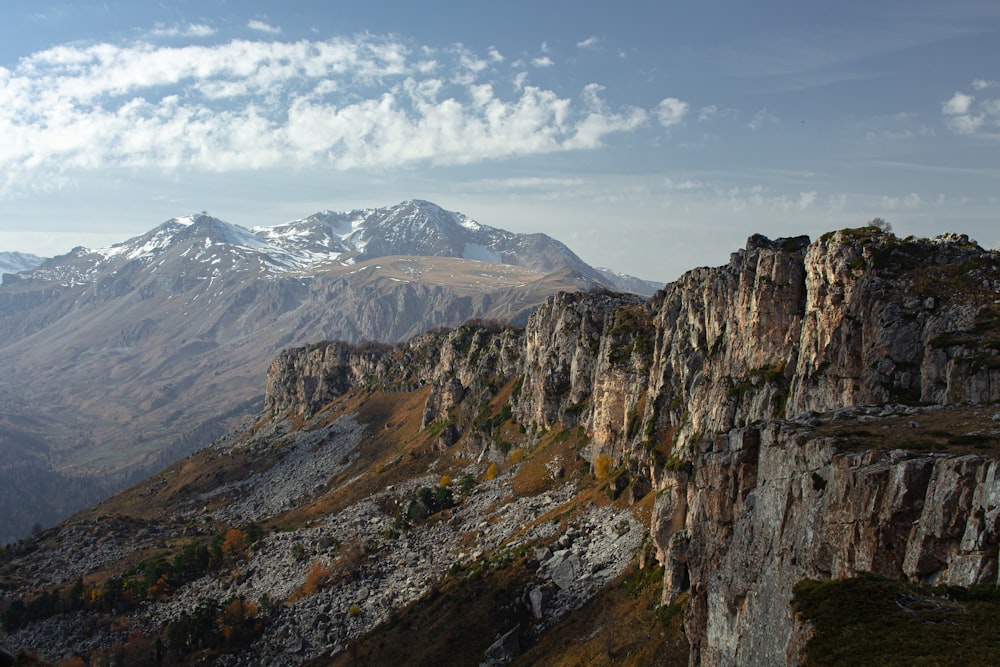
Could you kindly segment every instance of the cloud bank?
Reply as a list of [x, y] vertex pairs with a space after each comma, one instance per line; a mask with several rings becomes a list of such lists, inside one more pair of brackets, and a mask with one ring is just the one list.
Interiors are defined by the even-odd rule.
[[[460, 46], [447, 49], [413, 48], [397, 39], [367, 36], [319, 41], [271, 41], [235, 40], [214, 45], [165, 46], [144, 41], [127, 44], [62, 45], [24, 57], [13, 70], [0, 67], [0, 189], [8, 191], [19, 183], [39, 182], [39, 175], [114, 167], [224, 171], [279, 167], [384, 168], [421, 162], [454, 165], [516, 156], [598, 148], [611, 135], [633, 131], [654, 119], [666, 127], [681, 122], [688, 105], [675, 98], [667, 98], [654, 109], [610, 108], [600, 99], [601, 85], [590, 84], [570, 97], [530, 83], [522, 65], [508, 64], [495, 48], [482, 57]], [[161, 28], [160, 36], [210, 35], [208, 27], [193, 25], [178, 29]], [[249, 28], [271, 34], [281, 29], [253, 20]]]

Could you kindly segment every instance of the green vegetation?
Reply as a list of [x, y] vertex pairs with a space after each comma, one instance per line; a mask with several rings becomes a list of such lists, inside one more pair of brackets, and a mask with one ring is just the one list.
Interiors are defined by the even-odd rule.
[[471, 495], [477, 484], [475, 477], [470, 473], [465, 473], [459, 480], [457, 484], [458, 495], [461, 497], [466, 497]]
[[635, 357], [647, 362], [653, 351], [655, 340], [655, 330], [650, 312], [644, 305], [631, 305], [616, 307], [612, 322], [607, 332], [612, 341], [609, 352], [609, 362], [615, 365], [624, 365]]
[[785, 376], [786, 361], [782, 360], [762, 367], [751, 370], [748, 376], [738, 381], [732, 377], [724, 378], [729, 384], [728, 396], [732, 400], [742, 401], [745, 395], [754, 388], [766, 385], [772, 385], [777, 389], [772, 398], [772, 412], [774, 417], [779, 418], [783, 415], [788, 395], [788, 381]]
[[900, 415], [881, 418], [875, 427], [861, 428], [845, 428], [835, 423], [824, 425], [817, 435], [834, 437], [838, 447], [847, 450], [858, 451], [882, 449], [906, 449], [919, 452], [946, 452], [952, 454], [968, 454], [989, 455], [1000, 451], [1000, 436], [990, 431], [971, 430], [973, 425], [979, 422], [974, 406], [956, 406], [946, 409], [930, 411], [915, 415]]
[[675, 455], [671, 455], [664, 465], [664, 469], [674, 472], [686, 471], [689, 473], [692, 471], [693, 467], [691, 463]]
[[124, 609], [134, 609], [145, 601], [160, 599], [184, 584], [226, 565], [243, 555], [246, 550], [263, 537], [263, 531], [257, 525], [251, 524], [241, 529], [230, 529], [217, 535], [209, 542], [190, 542], [170, 560], [162, 553], [141, 562], [129, 571], [105, 580], [101, 586], [85, 586], [82, 580], [78, 580], [64, 593], [55, 588], [30, 600], [15, 599], [0, 616], [0, 621], [7, 632], [13, 632], [32, 622], [63, 613], [85, 609], [107, 612]]
[[869, 244], [882, 242], [890, 238], [895, 238], [891, 233], [883, 229], [878, 225], [874, 224], [870, 224], [865, 226], [854, 228], [847, 228], [836, 231], [827, 232], [820, 236], [820, 242], [828, 243], [834, 236], [839, 234], [844, 243], [858, 242], [865, 244]]
[[432, 515], [454, 506], [454, 498], [452, 490], [449, 486], [441, 485], [433, 487], [421, 487], [414, 492], [405, 506], [398, 511], [394, 520], [393, 527], [398, 530], [408, 530], [414, 525], [424, 521]]
[[931, 587], [864, 574], [855, 578], [825, 582], [806, 580], [795, 585], [793, 604], [800, 615], [814, 625], [815, 631], [805, 648], [805, 665], [994, 665], [1000, 648], [1000, 589], [991, 585], [968, 588], [952, 587]]

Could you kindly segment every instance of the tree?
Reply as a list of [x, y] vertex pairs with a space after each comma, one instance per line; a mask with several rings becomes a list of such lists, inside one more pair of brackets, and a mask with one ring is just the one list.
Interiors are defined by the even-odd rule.
[[886, 220], [880, 217], [876, 217], [869, 221], [868, 226], [876, 228], [885, 233], [890, 234], [892, 233], [892, 227], [890, 223]]
[[246, 549], [247, 542], [245, 533], [239, 529], [234, 528], [228, 530], [221, 546], [221, 550], [223, 557], [227, 558], [236, 557], [243, 555]]

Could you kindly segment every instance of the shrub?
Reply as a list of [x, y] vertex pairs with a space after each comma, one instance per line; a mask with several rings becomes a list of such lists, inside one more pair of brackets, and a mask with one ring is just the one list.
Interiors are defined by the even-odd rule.
[[316, 558], [308, 564], [305, 582], [298, 589], [296, 596], [302, 598], [311, 596], [315, 594], [322, 588], [328, 584], [333, 573], [333, 568], [325, 558]]
[[469, 473], [465, 473], [460, 479], [458, 483], [458, 492], [460, 496], [467, 496], [471, 494], [476, 485], [475, 477]]
[[245, 553], [247, 544], [246, 534], [240, 529], [233, 528], [226, 532], [224, 539], [220, 548], [223, 558], [235, 558], [241, 556]]
[[485, 480], [490, 481], [494, 479], [498, 476], [499, 472], [495, 463], [491, 463], [488, 467], [485, 473]]
[[613, 459], [609, 456], [605, 454], [599, 454], [594, 461], [594, 474], [597, 479], [602, 480], [609, 478], [613, 469]]

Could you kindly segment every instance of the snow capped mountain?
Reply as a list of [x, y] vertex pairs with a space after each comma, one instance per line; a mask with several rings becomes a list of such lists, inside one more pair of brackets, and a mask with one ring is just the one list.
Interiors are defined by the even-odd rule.
[[35, 268], [43, 263], [44, 259], [35, 255], [29, 253], [15, 252], [0, 252], [0, 273], [16, 273], [20, 271]]
[[93, 282], [109, 272], [122, 271], [132, 263], [161, 266], [170, 261], [196, 262], [224, 269], [237, 268], [254, 272], [264, 277], [308, 273], [324, 267], [348, 266], [379, 257], [398, 256], [450, 257], [517, 266], [548, 273], [569, 268], [589, 280], [614, 286], [563, 244], [543, 234], [519, 234], [481, 224], [460, 213], [447, 211], [430, 202], [410, 199], [394, 206], [343, 212], [322, 211], [301, 219], [273, 226], [248, 229], [201, 213], [169, 220], [146, 233], [113, 246], [90, 251], [81, 247], [38, 268], [31, 278], [58, 282], [65, 286]]
[[597, 280], [590, 268], [564, 245], [544, 235], [517, 234], [483, 225], [460, 213], [447, 211], [433, 203], [421, 200], [409, 200], [390, 207], [356, 210], [344, 213], [324, 211], [305, 218], [276, 226], [255, 228], [254, 233], [271, 243], [276, 249], [307, 262], [336, 262], [350, 264], [384, 256], [406, 255], [453, 257], [521, 266], [549, 272], [568, 266]]

